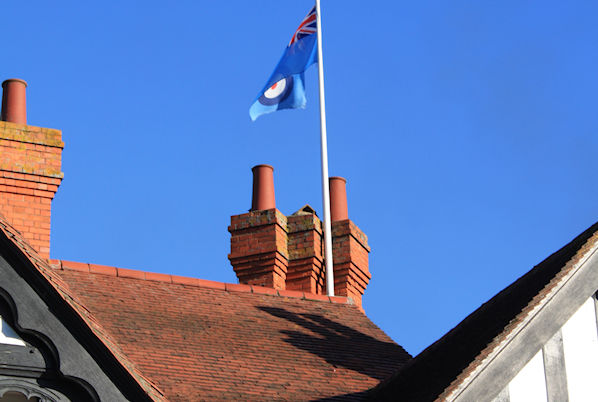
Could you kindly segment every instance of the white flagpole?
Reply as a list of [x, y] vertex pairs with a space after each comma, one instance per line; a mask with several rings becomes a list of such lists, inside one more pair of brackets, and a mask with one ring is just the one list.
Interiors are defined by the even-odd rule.
[[320, 117], [321, 139], [322, 190], [323, 194], [324, 224], [325, 248], [326, 278], [327, 296], [334, 296], [334, 279], [333, 268], [331, 227], [330, 216], [330, 204], [327, 149], [326, 122], [325, 105], [324, 82], [323, 66], [322, 45], [322, 34], [321, 23], [320, 0], [316, 0], [317, 39], [319, 86]]

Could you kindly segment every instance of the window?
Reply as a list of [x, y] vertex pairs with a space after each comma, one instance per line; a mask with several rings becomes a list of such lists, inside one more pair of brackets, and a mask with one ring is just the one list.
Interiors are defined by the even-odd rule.
[[25, 342], [21, 339], [18, 335], [2, 318], [0, 315], [0, 343], [5, 344], [15, 345], [26, 346]]
[[33, 396], [29, 398], [23, 394], [19, 392], [11, 391], [5, 393], [1, 398], [0, 396], [0, 402], [38, 402], [41, 400], [37, 397]]

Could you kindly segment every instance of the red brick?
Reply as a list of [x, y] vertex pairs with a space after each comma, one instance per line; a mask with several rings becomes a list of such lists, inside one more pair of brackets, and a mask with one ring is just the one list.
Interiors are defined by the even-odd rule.
[[[32, 247], [44, 258], [49, 258], [49, 234], [42, 238], [33, 235], [28, 231], [35, 226], [26, 224], [38, 216], [42, 216], [44, 220], [44, 228], [50, 228], [50, 217], [49, 208], [53, 197], [61, 181], [62, 173], [60, 173], [62, 145], [60, 130], [53, 130], [43, 134], [41, 128], [32, 126], [22, 126], [7, 122], [0, 126], [0, 176], [4, 178], [0, 187], [0, 212], [29, 240], [42, 240], [31, 243]], [[48, 206], [48, 213], [23, 207], [41, 203]], [[11, 205], [22, 207], [13, 209]]]
[[231, 223], [229, 230], [231, 234], [231, 251], [228, 257], [241, 284], [264, 286], [280, 289], [284, 289], [288, 262], [286, 223], [286, 217], [279, 211], [275, 209], [261, 211], [252, 211], [248, 213], [231, 217]]

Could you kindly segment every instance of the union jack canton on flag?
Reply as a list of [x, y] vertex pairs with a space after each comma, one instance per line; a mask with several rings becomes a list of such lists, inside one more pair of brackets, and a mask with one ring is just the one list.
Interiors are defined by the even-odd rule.
[[249, 111], [250, 116], [253, 122], [261, 115], [273, 112], [280, 109], [299, 108], [305, 108], [306, 102], [304, 83], [304, 71], [317, 61], [317, 33], [316, 10], [315, 5], [303, 20], [293, 35], [280, 60], [266, 84], [256, 98]]

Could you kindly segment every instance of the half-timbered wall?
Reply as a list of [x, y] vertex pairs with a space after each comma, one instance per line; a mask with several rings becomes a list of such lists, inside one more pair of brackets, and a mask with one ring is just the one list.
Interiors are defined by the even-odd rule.
[[549, 341], [535, 355], [511, 381], [493, 402], [593, 402], [597, 400], [598, 387], [598, 303], [595, 296], [588, 299]]

